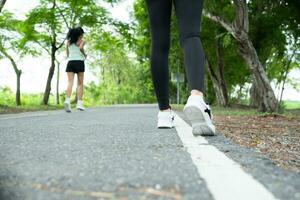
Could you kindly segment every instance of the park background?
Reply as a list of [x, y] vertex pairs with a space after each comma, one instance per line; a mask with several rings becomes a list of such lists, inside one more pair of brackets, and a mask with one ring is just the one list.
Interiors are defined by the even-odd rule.
[[[149, 67], [150, 47], [150, 36], [146, 9], [143, 1], [139, 0], [113, 1], [101, 1], [81, 0], [65, 1], [61, 0], [45, 1], [33, 0], [27, 1], [15, 0], [6, 2], [1, 13], [1, 27], [0, 88], [0, 104], [2, 108], [42, 109], [59, 108], [64, 100], [66, 84], [66, 75], [64, 71], [66, 66], [65, 45], [65, 37], [69, 27], [80, 25], [85, 29], [88, 57], [85, 81], [86, 87], [84, 100], [86, 106], [94, 106], [110, 104], [137, 103], [155, 103], [154, 94]], [[259, 59], [278, 102], [278, 111], [291, 108], [300, 108], [299, 97], [300, 74], [299, 59], [299, 12], [297, 12], [297, 2], [291, 1], [257, 1], [248, 1], [247, 10], [249, 21], [249, 38], [252, 42]], [[256, 108], [260, 111], [271, 111], [264, 108], [253, 84], [254, 80], [248, 65], [239, 50], [240, 46], [233, 34], [228, 31], [223, 25], [203, 15], [201, 35], [207, 58], [206, 85], [206, 99], [210, 104], [225, 107], [236, 105], [244, 105]], [[170, 99], [173, 104], [178, 103], [177, 89], [179, 84], [179, 103], [184, 104], [188, 94], [188, 86], [185, 78], [178, 84], [176, 80], [177, 74], [184, 77], [183, 57], [178, 40], [177, 23], [173, 13], [172, 22], [172, 34], [170, 56], [169, 60], [170, 68]], [[206, 1], [204, 11], [220, 17], [229, 24], [233, 22], [237, 8], [231, 1], [221, 1], [220, 5], [213, 1]], [[15, 97], [17, 89], [17, 73], [18, 69], [20, 73], [20, 90], [19, 107], [13, 106], [18, 102]], [[55, 58], [51, 58], [52, 43], [56, 49]], [[13, 68], [13, 61], [16, 65], [17, 71]], [[49, 69], [53, 72], [52, 78]]]

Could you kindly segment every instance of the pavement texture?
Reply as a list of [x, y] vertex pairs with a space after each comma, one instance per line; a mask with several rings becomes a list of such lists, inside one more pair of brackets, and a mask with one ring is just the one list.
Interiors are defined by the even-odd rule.
[[[75, 111], [69, 114], [62, 111], [41, 112], [0, 116], [0, 200], [33, 200], [38, 199], [45, 200], [68, 199], [72, 200], [83, 199], [174, 199], [209, 200], [213, 198], [206, 185], [205, 181], [199, 175], [190, 157], [177, 134], [175, 129], [156, 130], [156, 123], [157, 107], [152, 105], [144, 105], [142, 106], [119, 106], [89, 109], [85, 112]], [[242, 166], [246, 172], [251, 174], [279, 199], [286, 200], [300, 200], [300, 174], [281, 170], [260, 154], [233, 144], [221, 135], [215, 137], [206, 138], [208, 141]], [[177, 113], [183, 118], [183, 114]]]

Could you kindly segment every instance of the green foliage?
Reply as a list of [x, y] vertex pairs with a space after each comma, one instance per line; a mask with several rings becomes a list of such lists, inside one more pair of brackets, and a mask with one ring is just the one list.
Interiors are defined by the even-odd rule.
[[[0, 87], [0, 106], [15, 106], [15, 97], [16, 99], [14, 92], [8, 87]], [[42, 98], [42, 94], [29, 94], [23, 93], [21, 97], [22, 106], [30, 106], [34, 107], [35, 106], [39, 106]], [[50, 104], [54, 105], [55, 103], [55, 99], [53, 95], [51, 95], [50, 100]]]
[[133, 54], [128, 53], [128, 48], [124, 39], [125, 36], [116, 34], [112, 32], [108, 32], [96, 30], [93, 30], [88, 38], [91, 43], [94, 53], [93, 58], [94, 62], [91, 63], [94, 73], [99, 78], [99, 84], [91, 83], [88, 85], [86, 94], [92, 97], [91, 105], [99, 104], [132, 103], [140, 102], [138, 103], [153, 102], [152, 84], [148, 84], [143, 80], [146, 67], [136, 62]]
[[0, 23], [1, 31], [6, 30], [10, 31], [14, 31], [16, 27], [16, 23], [18, 23], [18, 20], [17, 20], [13, 18], [13, 14], [7, 11], [3, 11], [2, 13], [1, 11], [0, 18]]
[[22, 30], [24, 36], [22, 42], [24, 46], [28, 43], [41, 46], [49, 55], [54, 44], [57, 51], [60, 48], [64, 42], [69, 28], [77, 26], [81, 26], [85, 28], [94, 27], [101, 28], [103, 24], [107, 24], [109, 20], [106, 9], [99, 5], [93, 0], [72, 0], [68, 1], [64, 0], [49, 1], [41, 0], [39, 6], [30, 11], [27, 15], [27, 19], [24, 21]]
[[18, 45], [20, 45], [20, 41], [21, 35], [20, 33], [22, 29], [22, 21], [15, 19], [13, 14], [9, 12], [5, 11], [0, 13], [0, 48], [2, 48], [9, 52], [9, 53], [13, 52], [17, 52], [20, 56], [21, 58], [24, 54], [23, 53], [23, 49]]
[[233, 42], [232, 37], [229, 33], [224, 33], [219, 36], [222, 37], [222, 42], [223, 40], [222, 45], [224, 48], [228, 48]]
[[12, 91], [9, 87], [5, 87], [1, 88], [0, 86], [0, 105], [15, 105], [15, 97]]
[[208, 1], [204, 1], [204, 9], [213, 13], [219, 16], [229, 22], [234, 20], [235, 16], [234, 7], [233, 1], [227, 0], [221, 0], [223, 1], [217, 0], [212, 0]]
[[[274, 1], [268, 0], [264, 1], [258, 0], [254, 0], [249, 2], [250, 28], [250, 35], [254, 45], [258, 52], [259, 57], [267, 72], [269, 79], [275, 80], [279, 83], [283, 81], [283, 77], [282, 75], [291, 56], [293, 49], [299, 49], [299, 43], [300, 31], [299, 27], [300, 19], [300, 14], [296, 10], [300, 5], [299, 1], [288, 0], [280, 1]], [[287, 71], [291, 71], [296, 65], [292, 65]]]
[[136, 0], [134, 3], [134, 15], [136, 22], [134, 25], [134, 34], [136, 37], [136, 43], [134, 47], [134, 50], [137, 55], [137, 59], [142, 63], [143, 62], [149, 61], [150, 55], [150, 43], [151, 45], [150, 36], [150, 28], [147, 11], [146, 7], [145, 2], [144, 0]]

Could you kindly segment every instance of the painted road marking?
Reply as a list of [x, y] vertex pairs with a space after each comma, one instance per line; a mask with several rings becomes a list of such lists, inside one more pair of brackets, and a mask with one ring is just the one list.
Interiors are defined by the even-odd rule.
[[197, 168], [199, 174], [206, 182], [208, 188], [215, 200], [276, 200], [273, 194], [268, 191], [261, 183], [257, 181], [250, 175], [245, 172], [240, 165], [229, 158], [215, 147], [213, 145], [209, 145], [208, 141], [203, 137], [194, 137], [192, 133], [192, 128], [182, 119], [176, 114], [175, 120], [177, 132], [182, 142], [188, 153], [190, 153], [193, 162]]

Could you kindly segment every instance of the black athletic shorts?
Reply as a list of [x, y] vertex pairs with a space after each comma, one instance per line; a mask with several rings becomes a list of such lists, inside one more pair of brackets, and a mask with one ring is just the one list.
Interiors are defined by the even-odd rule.
[[66, 72], [72, 72], [74, 73], [85, 72], [85, 65], [84, 61], [78, 60], [71, 60], [73, 61], [68, 61], [67, 67], [66, 68]]

